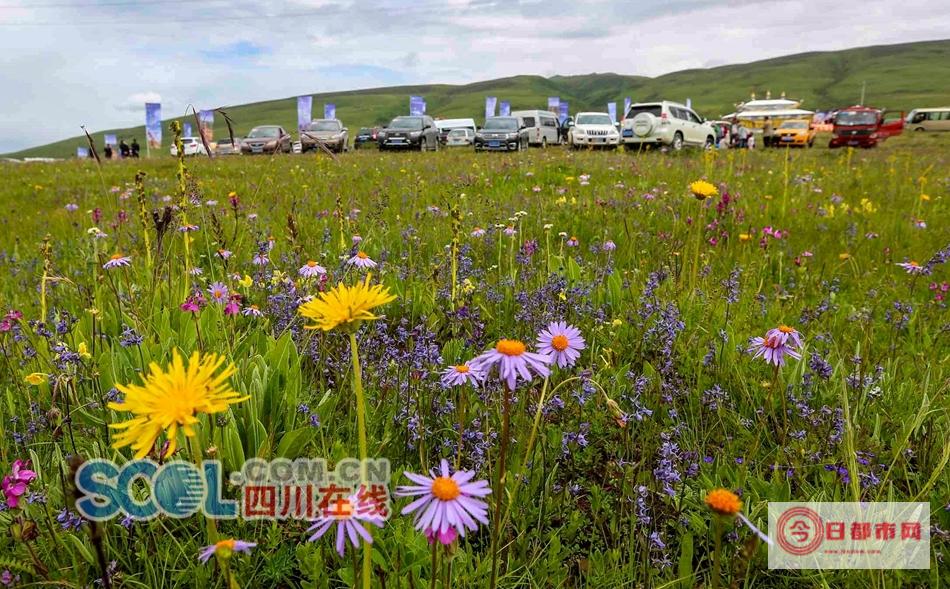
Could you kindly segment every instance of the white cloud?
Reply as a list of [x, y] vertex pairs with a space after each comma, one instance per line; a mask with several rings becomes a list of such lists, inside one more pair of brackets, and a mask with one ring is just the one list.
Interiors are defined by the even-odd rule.
[[[0, 10], [0, 33], [5, 51], [0, 77], [0, 153], [77, 134], [78, 125], [102, 129], [142, 124], [145, 99], [161, 97], [165, 116], [181, 113], [190, 102], [200, 108], [249, 102], [313, 92], [410, 83], [464, 83], [520, 74], [582, 74], [597, 71], [651, 76], [687, 68], [751, 61], [798, 52], [945, 38], [950, 27], [950, 12], [935, 10], [932, 0], [906, 0], [897, 8], [892, 0], [842, 0], [832, 5], [822, 0], [645, 0], [634, 3], [624, 0], [450, 0], [325, 0], [257, 1], [219, 0], [203, 3], [151, 3], [71, 7], [58, 3], [32, 6], [20, 0], [21, 7]], [[927, 18], [898, 18], [896, 13]]]

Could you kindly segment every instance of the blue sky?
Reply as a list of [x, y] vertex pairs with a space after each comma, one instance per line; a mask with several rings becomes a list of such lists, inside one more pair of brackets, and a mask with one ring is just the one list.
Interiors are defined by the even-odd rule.
[[188, 104], [211, 107], [319, 92], [415, 83], [465, 83], [520, 74], [550, 75], [607, 72], [653, 76], [683, 69], [752, 61], [799, 52], [945, 38], [950, 30], [950, 10], [935, 10], [933, 0], [839, 0], [833, 3], [820, 0], [413, 0], [149, 0], [0, 0], [0, 41], [4, 61], [0, 71], [0, 153], [76, 135], [81, 123], [94, 130], [142, 124], [145, 101], [161, 100], [166, 117], [183, 111]]

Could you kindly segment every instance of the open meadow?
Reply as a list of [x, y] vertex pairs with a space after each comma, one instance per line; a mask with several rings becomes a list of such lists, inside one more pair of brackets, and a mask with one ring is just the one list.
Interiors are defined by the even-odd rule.
[[[514, 154], [352, 152], [341, 156], [301, 155], [143, 160], [0, 164], [0, 314], [0, 477], [0, 582], [28, 586], [161, 588], [180, 587], [412, 587], [938, 587], [946, 584], [950, 493], [950, 138], [906, 134], [874, 150], [737, 150], [636, 153], [538, 150]], [[122, 512], [97, 523], [81, 516], [73, 477], [81, 461], [102, 458], [125, 464], [135, 456], [163, 463], [219, 460], [228, 474], [252, 458], [325, 458], [331, 468], [347, 457], [389, 459], [391, 503], [372, 503], [386, 513], [251, 519]], [[930, 569], [896, 571], [770, 571], [763, 536], [768, 531], [767, 502], [788, 501], [931, 501]], [[247, 498], [224, 474], [223, 499]], [[127, 485], [142, 506], [150, 489], [134, 480]]]

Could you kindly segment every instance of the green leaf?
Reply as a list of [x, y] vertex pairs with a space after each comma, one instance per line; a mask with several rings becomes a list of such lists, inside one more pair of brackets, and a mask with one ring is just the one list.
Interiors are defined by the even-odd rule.
[[292, 459], [301, 456], [306, 447], [313, 438], [316, 428], [307, 426], [292, 431], [282, 436], [275, 451], [275, 456]]

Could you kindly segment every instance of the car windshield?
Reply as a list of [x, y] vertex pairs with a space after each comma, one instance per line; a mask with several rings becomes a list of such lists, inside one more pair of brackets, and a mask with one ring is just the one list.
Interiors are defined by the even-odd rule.
[[371, 134], [372, 130], [369, 128], [362, 128], [359, 130], [359, 134], [363, 135], [364, 134]]
[[279, 135], [279, 129], [276, 127], [259, 127], [254, 129], [246, 136], [249, 138], [277, 138]]
[[182, 139], [183, 144], [197, 143], [199, 139], [195, 138], [189, 138], [187, 137]]
[[336, 121], [317, 121], [311, 123], [306, 130], [315, 132], [324, 131], [339, 131], [341, 127], [340, 123]]
[[490, 118], [485, 121], [484, 129], [489, 130], [503, 130], [514, 131], [518, 130], [518, 121], [514, 118]]
[[466, 137], [468, 134], [467, 130], [463, 129], [456, 129], [449, 132], [448, 136], [451, 137], [457, 138], [462, 137]]
[[399, 117], [392, 121], [389, 127], [390, 129], [411, 130], [418, 130], [422, 128], [422, 118], [418, 117]]
[[835, 124], [843, 126], [872, 125], [877, 122], [878, 114], [876, 111], [844, 111], [839, 112], [835, 120]]
[[786, 129], [806, 129], [810, 126], [807, 122], [803, 121], [789, 121], [781, 124], [781, 128]]
[[582, 114], [577, 117], [576, 124], [579, 125], [612, 125], [612, 122], [609, 116], [605, 114]]
[[627, 113], [626, 118], [630, 119], [642, 113], [649, 113], [656, 117], [660, 117], [662, 112], [662, 106], [658, 104], [654, 105], [635, 105], [631, 106], [630, 111]]

